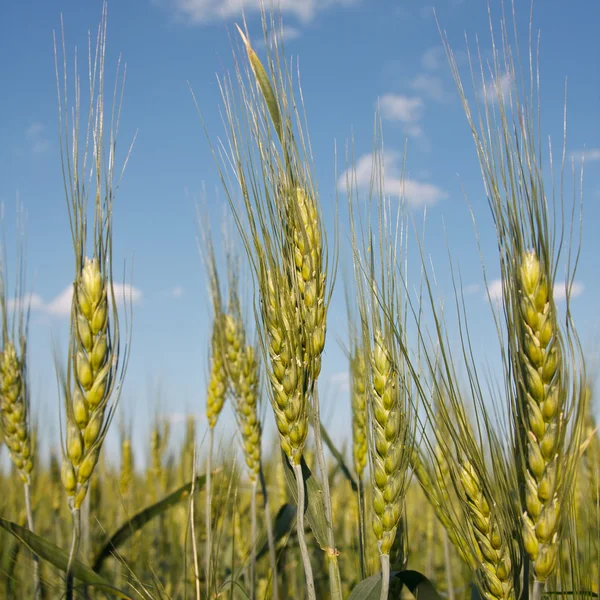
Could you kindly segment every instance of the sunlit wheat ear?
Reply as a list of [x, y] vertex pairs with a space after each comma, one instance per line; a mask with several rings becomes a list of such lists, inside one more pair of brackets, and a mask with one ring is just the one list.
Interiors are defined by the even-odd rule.
[[223, 336], [223, 346], [226, 363], [226, 369], [229, 377], [234, 388], [238, 385], [241, 373], [241, 356], [244, 350], [245, 338], [242, 321], [236, 314], [230, 312], [224, 315]]
[[24, 483], [30, 483], [30, 475], [33, 468], [33, 459], [31, 447], [31, 434], [28, 423], [28, 403], [24, 378], [24, 363], [18, 356], [13, 342], [7, 341], [0, 356], [0, 418], [4, 435], [4, 440], [9, 450], [10, 457], [18, 471], [20, 477]]
[[382, 554], [388, 555], [392, 546], [401, 514], [400, 494], [403, 475], [401, 468], [402, 449], [400, 436], [402, 415], [400, 406], [398, 373], [392, 362], [389, 349], [381, 331], [376, 330], [371, 357], [372, 385], [371, 398], [371, 422], [373, 429], [373, 442], [371, 446], [371, 455], [373, 490], [373, 528]]
[[560, 388], [561, 349], [552, 291], [536, 253], [530, 250], [521, 257], [520, 277], [518, 284], [520, 300], [519, 308], [522, 321], [522, 374], [521, 385], [525, 402], [527, 432], [526, 495], [526, 511], [523, 517], [523, 537], [525, 548], [531, 559], [534, 573], [538, 581], [545, 581], [555, 568], [558, 556], [557, 530], [560, 502], [557, 490], [558, 479], [562, 476], [560, 460], [564, 425], [564, 397]]
[[215, 427], [225, 401], [227, 389], [227, 376], [223, 353], [223, 346], [221, 342], [221, 333], [222, 315], [219, 315], [214, 321], [211, 345], [210, 366], [210, 372], [206, 400], [206, 414], [210, 429]]
[[[534, 582], [531, 592], [534, 600], [539, 600], [545, 585], [554, 572], [560, 578], [561, 566], [558, 556], [564, 526], [572, 512], [572, 491], [579, 457], [584, 409], [585, 362], [571, 313], [571, 293], [578, 262], [581, 237], [576, 221], [581, 221], [582, 192], [574, 174], [573, 199], [565, 199], [567, 110], [565, 106], [563, 127], [562, 160], [554, 162], [550, 143], [548, 156], [543, 155], [543, 133], [540, 129], [540, 78], [538, 61], [530, 38], [527, 70], [514, 62], [516, 42], [503, 17], [500, 34], [501, 44], [494, 43], [490, 70], [495, 82], [501, 77], [511, 82], [509, 90], [493, 89], [488, 81], [488, 63], [476, 65], [480, 75], [471, 70], [473, 82], [489, 102], [479, 101], [473, 113], [462, 84], [456, 61], [444, 36], [444, 41], [453, 73], [474, 140], [496, 230], [502, 278], [502, 312], [494, 312], [503, 350], [504, 371], [511, 386], [506, 387], [516, 450], [522, 532], [521, 545], [530, 557]], [[555, 279], [565, 265], [565, 310], [559, 319], [554, 300]]]
[[[120, 87], [123, 83], [117, 71], [110, 119], [105, 119], [104, 64], [106, 37], [106, 5], [104, 5], [93, 56], [90, 43], [89, 78], [90, 106], [84, 144], [80, 138], [80, 84], [77, 69], [74, 77], [75, 105], [73, 112], [67, 105], [67, 66], [64, 36], [62, 46], [62, 74], [59, 69], [59, 55], [55, 42], [55, 56], [59, 111], [61, 154], [66, 196], [75, 260], [69, 353], [65, 386], [66, 416], [63, 479], [72, 510], [78, 510], [84, 499], [118, 400], [127, 360], [127, 348], [121, 353], [119, 321], [112, 278], [112, 225], [113, 205], [120, 175], [115, 169], [115, 147], [120, 115]], [[91, 189], [94, 228], [88, 240], [88, 203]]]
[[303, 326], [302, 331], [306, 366], [313, 381], [317, 379], [321, 369], [321, 355], [324, 349], [326, 332], [326, 274], [324, 270], [323, 251], [320, 217], [315, 199], [301, 187], [283, 190], [285, 211], [287, 218], [287, 233], [289, 237], [286, 247], [290, 249], [289, 261], [295, 265], [296, 283], [298, 291], [299, 308]]
[[367, 386], [368, 380], [364, 352], [361, 346], [357, 344], [353, 349], [350, 358], [351, 399], [352, 415], [352, 431], [354, 468], [360, 480], [362, 479], [366, 465], [368, 452], [367, 429]]
[[75, 488], [70, 484], [67, 492], [73, 499], [73, 505], [76, 510], [81, 506], [87, 492], [89, 481], [97, 462], [100, 449], [112, 411], [107, 406], [113, 386], [114, 370], [114, 353], [112, 348], [109, 318], [108, 285], [106, 275], [102, 273], [98, 259], [86, 258], [75, 280], [73, 304], [73, 319], [75, 330], [72, 341], [74, 356], [72, 366], [73, 386], [70, 398], [71, 405], [67, 407], [66, 446], [66, 456], [76, 481]]
[[236, 414], [239, 425], [245, 459], [249, 470], [251, 480], [255, 481], [258, 477], [261, 464], [261, 427], [258, 416], [258, 402], [259, 366], [256, 359], [255, 350], [252, 346], [246, 346], [241, 353], [240, 362], [239, 391], [239, 398], [236, 409]]
[[476, 572], [484, 591], [484, 595], [489, 599], [514, 598], [512, 565], [508, 543], [503, 537], [496, 521], [495, 514], [498, 509], [483, 489], [476, 468], [465, 458], [459, 468], [459, 479], [467, 509], [467, 518], [469, 519], [479, 552], [479, 565]]
[[295, 294], [290, 292], [284, 275], [270, 271], [264, 274], [261, 304], [268, 338], [267, 347], [270, 360], [269, 378], [272, 390], [271, 398], [282, 448], [292, 464], [299, 465], [308, 433], [308, 401], [305, 382], [306, 372], [303, 368], [304, 353], [302, 345], [300, 316]]

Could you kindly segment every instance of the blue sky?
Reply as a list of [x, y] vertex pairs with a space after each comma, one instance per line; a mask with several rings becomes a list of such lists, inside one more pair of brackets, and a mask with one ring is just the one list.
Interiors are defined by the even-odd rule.
[[[184, 412], [196, 413], [202, 433], [209, 330], [209, 310], [201, 260], [197, 252], [195, 204], [206, 188], [206, 211], [216, 230], [225, 210], [217, 173], [187, 83], [193, 88], [212, 136], [222, 134], [217, 76], [232, 68], [231, 42], [244, 5], [251, 38], [261, 40], [258, 0], [113, 0], [108, 7], [107, 73], [112, 75], [119, 53], [128, 66], [119, 142], [121, 160], [137, 130], [137, 139], [115, 204], [114, 237], [117, 271], [134, 260], [134, 325], [132, 353], [120, 410], [127, 423], [134, 421], [140, 448], [156, 410], [171, 417], [177, 439]], [[282, 0], [286, 54], [298, 58], [321, 199], [328, 226], [332, 227], [336, 180], [335, 142], [338, 150], [337, 177], [343, 174], [345, 141], [353, 135], [359, 175], [367, 179], [375, 108], [378, 101], [383, 119], [389, 193], [394, 193], [407, 139], [406, 173], [408, 198], [417, 222], [427, 206], [426, 250], [432, 257], [442, 290], [448, 291], [447, 244], [463, 278], [476, 349], [492, 363], [497, 357], [473, 229], [464, 191], [472, 204], [490, 280], [499, 277], [494, 236], [472, 140], [442, 47], [433, 9], [459, 59], [468, 84], [464, 32], [473, 45], [478, 35], [484, 58], [491, 56], [486, 1], [456, 0], [385, 2], [381, 0]], [[58, 436], [58, 403], [52, 357], [53, 340], [66, 348], [69, 284], [73, 276], [73, 258], [60, 167], [52, 34], [63, 15], [69, 61], [76, 45], [83, 60], [87, 55], [87, 31], [96, 29], [101, 9], [101, 1], [59, 0], [24, 0], [0, 5], [0, 199], [5, 205], [9, 254], [14, 245], [15, 204], [18, 197], [28, 213], [28, 275], [35, 294], [30, 331], [30, 374], [34, 409], [47, 441]], [[600, 244], [596, 233], [600, 218], [600, 75], [598, 71], [600, 4], [588, 1], [548, 0], [534, 4], [533, 28], [541, 31], [542, 131], [560, 152], [565, 83], [568, 78], [568, 156], [579, 160], [585, 151], [583, 250], [572, 309], [585, 347], [594, 350], [598, 332], [597, 306]], [[347, 367], [336, 338], [346, 336], [341, 276], [332, 302], [321, 386], [324, 418], [335, 425], [336, 439], [349, 439]], [[516, 0], [517, 26], [524, 49], [527, 41], [529, 1]], [[348, 270], [347, 224], [342, 210], [340, 267]], [[221, 424], [224, 440], [232, 435], [233, 422], [229, 416]], [[499, 24], [500, 0], [491, 0], [494, 24]]]

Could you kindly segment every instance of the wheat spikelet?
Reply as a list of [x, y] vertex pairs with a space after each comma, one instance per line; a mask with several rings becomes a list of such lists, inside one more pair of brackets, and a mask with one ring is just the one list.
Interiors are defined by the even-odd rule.
[[288, 237], [285, 247], [289, 249], [289, 255], [285, 260], [285, 264], [295, 264], [295, 280], [294, 285], [298, 290], [298, 306], [302, 323], [303, 344], [305, 353], [304, 361], [313, 381], [317, 379], [321, 369], [321, 355], [324, 349], [326, 333], [326, 274], [324, 270], [323, 251], [320, 218], [316, 202], [312, 195], [300, 186], [288, 190], [284, 195], [283, 203], [286, 208], [287, 224], [286, 232]]
[[264, 296], [261, 303], [268, 337], [268, 351], [271, 363], [271, 369], [269, 375], [272, 391], [271, 398], [282, 449], [293, 464], [299, 465], [308, 433], [308, 397], [306, 391], [306, 370], [302, 368], [304, 355], [300, 331], [301, 326], [295, 293], [291, 294], [284, 277], [269, 271], [266, 275], [262, 290]]
[[392, 361], [390, 349], [380, 329], [375, 332], [372, 354], [370, 358], [372, 377], [371, 406], [371, 421], [373, 429], [373, 442], [370, 449], [372, 468], [373, 494], [373, 528], [382, 554], [388, 555], [393, 544], [401, 514], [400, 494], [404, 475], [401, 471], [402, 450], [401, 445], [401, 421], [403, 417], [400, 407], [398, 373]]
[[230, 313], [225, 315], [224, 336], [224, 344], [226, 360], [226, 370], [228, 374], [233, 395], [235, 412], [242, 440], [242, 446], [246, 463], [248, 467], [251, 481], [256, 481], [260, 470], [261, 446], [261, 428], [257, 411], [258, 405], [259, 365], [256, 359], [255, 350], [251, 345], [245, 345], [245, 333], [238, 303], [235, 299], [237, 295], [233, 289], [236, 283], [230, 279], [230, 293], [233, 298], [230, 302]]
[[526, 511], [523, 516], [523, 534], [524, 546], [532, 561], [533, 571], [538, 581], [545, 581], [555, 568], [558, 556], [557, 529], [560, 504], [557, 488], [560, 484], [561, 472], [560, 458], [563, 446], [564, 410], [559, 367], [561, 363], [561, 348], [551, 287], [535, 253], [531, 250], [522, 256], [519, 282], [520, 314], [523, 322], [522, 333], [522, 358], [523, 364], [522, 389], [525, 402], [527, 429], [527, 461], [525, 477], [526, 488], [525, 499]]
[[111, 339], [108, 293], [109, 283], [98, 258], [86, 258], [75, 279], [72, 316], [74, 333], [72, 337], [72, 358], [73, 388], [68, 398], [65, 455], [76, 483], [74, 487], [71, 480], [66, 490], [68, 495], [73, 498], [73, 505], [76, 510], [81, 506], [87, 492], [89, 481], [98, 460], [101, 445], [106, 433], [112, 411], [107, 407], [112, 392], [117, 360]]
[[261, 428], [257, 411], [259, 375], [259, 367], [255, 357], [255, 349], [251, 346], [245, 346], [240, 361], [239, 397], [236, 413], [242, 438], [242, 443], [246, 462], [250, 472], [250, 477], [252, 481], [256, 480], [259, 474], [261, 463]]
[[206, 415], [210, 429], [214, 429], [224, 404], [227, 390], [227, 376], [223, 354], [223, 347], [220, 338], [221, 334], [220, 329], [219, 317], [216, 317], [213, 325], [213, 329], [211, 345], [210, 368], [210, 374], [207, 388], [206, 403]]
[[467, 508], [467, 513], [479, 551], [477, 573], [484, 591], [484, 596], [489, 599], [514, 598], [512, 565], [508, 543], [503, 537], [500, 529], [495, 520], [495, 513], [496, 509], [492, 500], [488, 498], [482, 487], [476, 470], [468, 459], [463, 459], [459, 472], [459, 477]]
[[30, 482], [30, 475], [33, 468], [33, 459], [31, 443], [31, 434], [28, 423], [28, 403], [25, 379], [24, 359], [20, 358], [13, 343], [7, 340], [0, 356], [0, 422], [4, 435], [4, 440], [9, 450], [10, 456], [23, 482], [27, 484]]
[[352, 431], [353, 449], [354, 469], [359, 478], [362, 479], [367, 461], [368, 448], [367, 435], [367, 391], [366, 387], [367, 383], [366, 364], [364, 354], [360, 347], [356, 347], [350, 358], [351, 397], [352, 415]]

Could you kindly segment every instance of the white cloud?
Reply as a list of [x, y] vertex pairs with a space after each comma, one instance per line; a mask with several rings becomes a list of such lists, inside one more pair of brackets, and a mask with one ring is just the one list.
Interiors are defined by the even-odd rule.
[[11, 298], [7, 302], [7, 309], [10, 311], [17, 309], [22, 306], [26, 311], [29, 306], [33, 310], [38, 310], [42, 309], [44, 305], [43, 300], [40, 295], [33, 293], [25, 294], [25, 295], [18, 299]]
[[346, 392], [350, 391], [350, 377], [349, 372], [345, 371], [334, 373], [329, 377], [329, 382], [332, 387], [339, 391]]
[[[490, 298], [494, 301], [499, 302], [502, 300], [503, 294], [502, 282], [500, 279], [496, 279], [489, 283], [488, 289]], [[584, 283], [578, 281], [574, 281], [571, 290], [570, 298], [573, 299], [582, 295], [585, 289]], [[557, 283], [554, 287], [554, 299], [557, 301], [563, 301], [566, 297], [566, 286]]]
[[44, 310], [52, 315], [62, 317], [70, 315], [73, 290], [72, 283], [63, 290], [63, 291], [50, 301], [47, 305], [43, 307]]
[[423, 54], [421, 58], [421, 64], [425, 69], [430, 70], [436, 70], [440, 67], [443, 60], [445, 56], [444, 48], [441, 46], [434, 46], [427, 49]]
[[[187, 22], [197, 24], [240, 17], [244, 13], [259, 12], [265, 0], [170, 0], [170, 4], [178, 17]], [[305, 23], [312, 21], [318, 12], [336, 6], [351, 6], [361, 0], [278, 0], [277, 7], [283, 14], [289, 14]]]
[[[581, 296], [585, 290], [585, 286], [582, 282], [574, 281], [570, 293], [570, 298], [572, 299]], [[556, 300], [564, 300], [566, 297], [566, 286], [560, 285], [555, 285], [554, 292], [554, 296]]]
[[[23, 299], [24, 302], [31, 301], [31, 310], [45, 313], [52, 316], [61, 317], [69, 317], [71, 310], [71, 306], [73, 291], [73, 286], [70, 284], [51, 300], [46, 304], [42, 297], [36, 294], [27, 295]], [[141, 301], [143, 295], [140, 289], [134, 287], [129, 284], [114, 283], [113, 286], [115, 298], [119, 306], [123, 306], [130, 303], [137, 304]], [[14, 300], [8, 303], [9, 308], [14, 308], [16, 304]]]
[[513, 81], [510, 73], [505, 73], [500, 75], [490, 82], [486, 83], [482, 88], [480, 95], [485, 102], [492, 104], [496, 104], [500, 100], [504, 101], [509, 94], [513, 85]]
[[571, 155], [574, 160], [585, 160], [586, 162], [591, 161], [600, 161], [600, 148], [592, 148], [590, 149], [582, 150], [578, 151], [574, 151]]
[[[434, 204], [440, 200], [445, 198], [449, 195], [436, 185], [401, 176], [401, 157], [397, 152], [387, 151], [384, 157], [384, 169], [385, 173], [384, 194], [394, 197], [404, 197], [411, 206], [417, 207]], [[347, 171], [338, 178], [338, 187], [345, 191], [348, 176], [354, 180], [359, 189], [364, 192], [369, 190], [371, 180], [373, 164], [373, 155], [369, 153], [360, 157], [356, 162], [353, 175]]]
[[[272, 31], [269, 37], [269, 41], [272, 45], [276, 41], [280, 44], [290, 42], [301, 37], [302, 31], [298, 28], [286, 25], [273, 31]], [[253, 47], [258, 48], [265, 48], [266, 44], [263, 36], [259, 35], [256, 40], [252, 40]]]
[[472, 283], [465, 286], [462, 291], [463, 295], [467, 296], [475, 294], [479, 292], [481, 288], [480, 284], [476, 283]]
[[503, 295], [503, 288], [501, 279], [496, 279], [491, 281], [488, 285], [487, 293], [485, 297], [487, 298], [487, 294], [489, 294], [490, 299], [495, 302], [501, 302]]
[[30, 146], [31, 151], [35, 154], [40, 154], [46, 152], [49, 147], [49, 143], [45, 136], [45, 126], [39, 122], [32, 122], [26, 130], [25, 132], [25, 136]]
[[423, 93], [437, 101], [443, 101], [446, 96], [442, 80], [436, 76], [428, 74], [419, 75], [411, 81], [410, 86], [413, 90]]
[[176, 286], [170, 290], [169, 294], [172, 298], [177, 299], [181, 298], [184, 294], [185, 289], [181, 286]]
[[300, 37], [302, 32], [301, 30], [295, 27], [284, 25], [281, 31], [274, 33], [279, 41], [289, 42]]
[[395, 120], [407, 123], [417, 121], [420, 119], [423, 107], [423, 101], [417, 97], [409, 97], [402, 95], [390, 94], [386, 94], [379, 99], [379, 106], [383, 118], [391, 120]]

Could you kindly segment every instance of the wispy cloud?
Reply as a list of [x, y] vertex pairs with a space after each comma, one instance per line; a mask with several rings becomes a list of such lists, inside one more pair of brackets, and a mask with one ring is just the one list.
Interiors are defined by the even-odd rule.
[[462, 291], [463, 295], [467, 296], [475, 294], [479, 292], [481, 288], [481, 285], [477, 283], [472, 283], [463, 287]]
[[501, 302], [503, 295], [503, 287], [501, 279], [496, 279], [489, 282], [488, 287], [487, 294], [484, 295], [486, 299], [489, 293], [490, 299], [495, 302]]
[[[489, 295], [492, 300], [496, 302], [501, 302], [503, 295], [502, 281], [499, 279], [494, 279], [489, 283], [488, 288]], [[585, 287], [583, 283], [579, 281], [574, 281], [570, 293], [570, 298], [573, 299], [582, 295], [585, 289]], [[554, 289], [554, 299], [557, 301], [565, 300], [566, 296], [566, 286], [563, 284], [555, 284]], [[487, 298], [487, 293], [485, 297]]]
[[482, 99], [489, 104], [495, 104], [504, 99], [508, 96], [513, 85], [513, 81], [510, 73], [505, 73], [500, 75], [499, 75], [494, 79], [484, 84], [480, 92]]
[[585, 160], [586, 162], [593, 161], [600, 161], [600, 148], [592, 148], [588, 149], [575, 151], [571, 153], [571, 157], [575, 160]]
[[26, 130], [25, 133], [25, 137], [32, 153], [39, 154], [46, 152], [49, 147], [49, 142], [45, 135], [45, 126], [40, 122], [32, 122]]
[[[283, 27], [272, 31], [269, 36], [269, 42], [272, 43], [276, 40], [279, 44], [284, 43], [288, 43], [301, 37], [302, 33], [301, 29], [283, 24]], [[253, 40], [253, 46], [260, 48], [265, 48], [266, 44], [263, 36], [260, 36], [260, 39]]]
[[410, 82], [410, 86], [414, 91], [422, 93], [437, 101], [442, 101], [446, 99], [447, 95], [441, 78], [436, 76], [424, 73], [417, 76]]
[[442, 64], [445, 58], [445, 52], [443, 46], [438, 45], [429, 48], [425, 51], [421, 57], [421, 64], [425, 69], [433, 71], [438, 69]]
[[181, 298], [184, 294], [185, 290], [182, 286], [176, 286], [169, 290], [169, 294], [172, 298], [177, 299]]
[[422, 135], [422, 130], [418, 122], [421, 118], [424, 104], [421, 98], [417, 97], [411, 97], [399, 94], [393, 94], [389, 93], [382, 96], [377, 103], [383, 119], [403, 123], [406, 127], [407, 133], [414, 137], [418, 137]]
[[348, 371], [340, 371], [332, 374], [329, 378], [329, 385], [336, 390], [343, 392], [348, 392], [350, 389], [350, 376]]
[[[259, 12], [264, 0], [166, 0], [175, 13], [177, 17], [191, 24], [199, 24], [214, 21], [225, 20], [241, 16], [243, 12], [247, 14]], [[361, 0], [278, 0], [277, 7], [282, 13], [291, 15], [304, 23], [309, 23], [314, 19], [318, 12], [335, 7], [346, 7], [356, 4]]]
[[[575, 298], [581, 296], [586, 288], [582, 282], [575, 281], [570, 291], [570, 298]], [[564, 300], [566, 297], [566, 286], [562, 285], [555, 285], [554, 292], [554, 296], [556, 300]]]
[[14, 298], [9, 299], [6, 304], [9, 311], [12, 311], [21, 307], [26, 311], [29, 307], [32, 310], [39, 310], [43, 309], [44, 305], [42, 297], [34, 293], [30, 293], [16, 299]]
[[[405, 177], [401, 178], [401, 157], [399, 153], [392, 151], [386, 151], [384, 158], [385, 177], [383, 193], [392, 197], [404, 197], [410, 206], [417, 207], [434, 204], [448, 196], [446, 192], [434, 184], [428, 183]], [[353, 174], [347, 171], [338, 178], [338, 187], [345, 191], [348, 177], [354, 179], [360, 191], [367, 192], [370, 186], [373, 164], [373, 155], [370, 153], [362, 155], [356, 162]]]
[[[73, 287], [71, 283], [65, 288], [55, 297], [46, 303], [40, 295], [36, 294], [29, 294], [17, 300], [12, 300], [7, 303], [8, 309], [13, 310], [20, 304], [26, 307], [29, 305], [32, 311], [41, 312], [51, 316], [60, 317], [66, 317], [70, 315], [73, 292]], [[139, 289], [127, 284], [114, 283], [113, 285], [115, 298], [118, 305], [122, 306], [131, 302], [136, 305], [141, 301], [143, 294]]]

